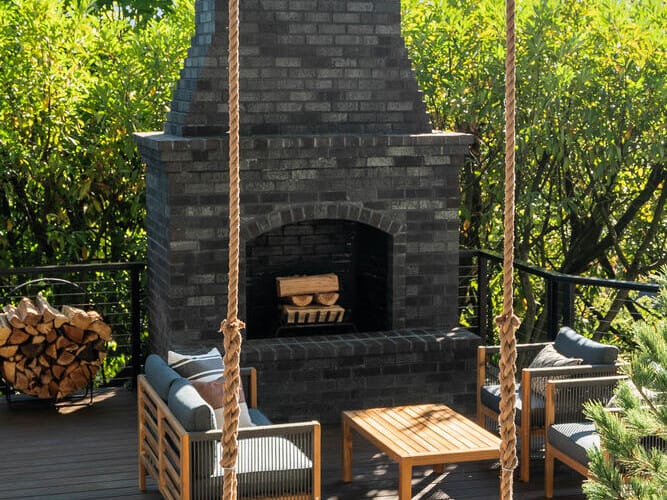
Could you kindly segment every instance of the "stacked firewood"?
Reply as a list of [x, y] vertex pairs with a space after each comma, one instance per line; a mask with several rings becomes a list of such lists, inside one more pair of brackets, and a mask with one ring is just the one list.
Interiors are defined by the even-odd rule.
[[111, 329], [98, 312], [84, 310], [66, 305], [60, 310], [50, 305], [43, 295], [37, 295], [35, 302], [26, 297], [22, 298], [17, 306], [5, 305], [0, 316], [0, 374], [10, 386], [23, 393], [46, 399], [59, 399], [87, 386], [103, 363], [107, 353], [107, 343], [111, 338]]
[[276, 278], [277, 294], [280, 299], [288, 303], [281, 305], [281, 309], [288, 324], [301, 323], [317, 323], [342, 322], [345, 309], [335, 303], [339, 300], [339, 280], [335, 273], [316, 275], [302, 275]]

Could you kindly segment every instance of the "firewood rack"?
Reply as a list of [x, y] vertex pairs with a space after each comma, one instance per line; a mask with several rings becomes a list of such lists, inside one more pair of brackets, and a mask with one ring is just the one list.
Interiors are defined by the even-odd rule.
[[329, 317], [325, 311], [319, 310], [312, 313], [302, 312], [304, 316], [301, 322], [292, 322], [288, 321], [288, 317], [286, 313], [281, 313], [280, 322], [274, 333], [274, 337], [279, 337], [284, 335], [285, 333], [290, 332], [298, 335], [312, 330], [323, 329], [329, 329], [341, 333], [357, 333], [358, 331], [355, 324], [351, 320], [351, 309], [345, 309], [343, 316], [342, 321], [329, 321]]
[[[51, 405], [58, 407], [83, 406], [88, 406], [92, 405], [94, 396], [94, 381], [92, 377], [85, 388], [74, 393], [60, 398], [41, 398], [31, 395], [22, 393], [19, 389], [15, 389], [8, 381], [0, 376], [0, 387], [4, 393], [8, 408], [12, 409], [19, 405], [34, 405], [38, 404]], [[89, 295], [86, 289], [77, 283], [60, 278], [47, 277], [43, 277], [24, 282], [16, 286], [7, 293], [4, 298], [3, 304], [23, 295], [30, 295], [30, 293], [18, 293], [25, 289], [29, 289], [38, 284], [42, 289], [46, 286], [62, 286], [71, 288], [74, 295], [83, 296], [82, 304], [89, 304]]]

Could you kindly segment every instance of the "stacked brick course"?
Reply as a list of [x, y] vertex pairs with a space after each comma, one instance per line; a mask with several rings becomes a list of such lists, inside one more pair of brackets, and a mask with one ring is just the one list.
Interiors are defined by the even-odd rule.
[[293, 421], [317, 419], [324, 423], [338, 422], [342, 410], [436, 402], [446, 404], [464, 414], [472, 416], [475, 412], [476, 362], [474, 355], [480, 338], [462, 328], [447, 330], [425, 328], [321, 337], [266, 339], [245, 343], [242, 358], [243, 366], [256, 366], [259, 370], [259, 393], [262, 409], [278, 421]]
[[[400, 0], [359, 1], [355, 0], [243, 0], [240, 13], [240, 74], [241, 134], [402, 133], [430, 132], [431, 128], [400, 33]], [[174, 97], [165, 130], [169, 134], [190, 136], [223, 134], [228, 129], [227, 80], [227, 3], [219, 0], [197, 0], [196, 33]]]

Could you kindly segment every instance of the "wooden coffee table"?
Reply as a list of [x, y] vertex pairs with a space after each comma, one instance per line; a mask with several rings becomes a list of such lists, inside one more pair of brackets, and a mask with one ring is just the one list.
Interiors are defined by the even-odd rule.
[[436, 472], [442, 472], [445, 463], [457, 463], [471, 461], [498, 459], [501, 440], [472, 421], [442, 404], [424, 404], [417, 405], [349, 411], [342, 412], [342, 436], [343, 482], [352, 482], [352, 428], [397, 463], [399, 467], [399, 500], [407, 500], [411, 498], [412, 467], [416, 465], [435, 465]]

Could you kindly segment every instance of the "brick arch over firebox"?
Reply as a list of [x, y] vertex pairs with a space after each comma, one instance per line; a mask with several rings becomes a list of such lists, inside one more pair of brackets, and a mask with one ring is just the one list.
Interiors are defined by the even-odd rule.
[[[350, 313], [345, 320], [354, 324], [359, 331], [377, 331], [395, 327], [403, 316], [405, 273], [405, 240], [404, 225], [391, 219], [384, 213], [343, 202], [302, 206], [268, 214], [246, 223], [241, 230], [244, 243], [241, 260], [242, 273], [245, 277], [241, 293], [246, 312], [249, 338], [270, 337], [279, 323], [279, 301], [275, 295], [275, 277], [298, 274], [317, 274], [333, 272], [338, 275], [341, 282], [341, 295], [339, 303]], [[322, 327], [317, 332], [327, 332]], [[338, 334], [344, 330], [334, 329]]]
[[358, 203], [338, 202], [334, 203], [307, 204], [295, 206], [291, 208], [273, 211], [245, 222], [240, 226], [241, 238], [245, 241], [251, 240], [261, 234], [284, 225], [315, 219], [334, 219], [347, 220], [367, 225], [389, 234], [395, 238], [405, 233], [405, 224], [395, 220], [385, 213], [360, 206]]

